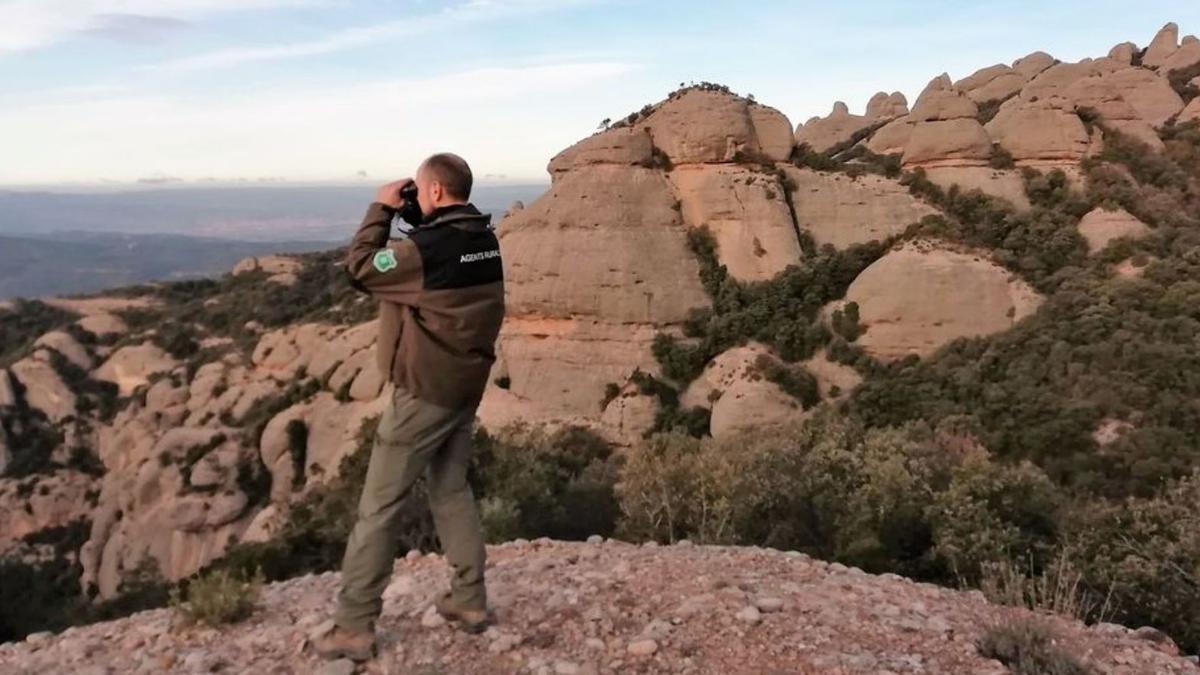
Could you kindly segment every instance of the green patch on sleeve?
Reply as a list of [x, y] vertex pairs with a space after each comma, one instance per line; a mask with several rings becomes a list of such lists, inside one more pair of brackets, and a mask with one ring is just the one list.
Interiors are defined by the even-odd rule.
[[394, 251], [390, 248], [385, 248], [376, 252], [373, 259], [373, 265], [377, 271], [384, 273], [396, 268], [398, 265]]

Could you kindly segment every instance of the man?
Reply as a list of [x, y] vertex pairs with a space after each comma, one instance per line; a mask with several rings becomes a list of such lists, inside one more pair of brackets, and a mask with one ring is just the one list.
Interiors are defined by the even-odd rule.
[[327, 658], [370, 659], [375, 649], [374, 624], [382, 608], [381, 596], [391, 577], [398, 539], [395, 528], [402, 502], [420, 476], [425, 475], [434, 523], [452, 573], [450, 590], [436, 602], [437, 612], [471, 632], [482, 631], [489, 622], [484, 579], [485, 551], [476, 501], [467, 480], [473, 420], [495, 357], [494, 346], [504, 314], [504, 286], [499, 246], [487, 216], [468, 203], [473, 179], [466, 161], [454, 154], [437, 154], [423, 161], [415, 176], [421, 221], [406, 239], [388, 240], [393, 215], [409, 206], [400, 192], [415, 182], [407, 178], [381, 187], [350, 247], [345, 266], [354, 284], [380, 300], [377, 354], [379, 365], [395, 387], [391, 399], [380, 420], [359, 505], [358, 518], [346, 546], [334, 629], [314, 642], [318, 653]]

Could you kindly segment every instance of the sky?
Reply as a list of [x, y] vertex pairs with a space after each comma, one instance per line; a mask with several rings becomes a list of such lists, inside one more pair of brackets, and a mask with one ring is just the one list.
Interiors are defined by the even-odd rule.
[[596, 130], [599, 120], [622, 117], [687, 82], [715, 81], [783, 111], [793, 123], [827, 113], [837, 99], [859, 113], [874, 92], [900, 90], [912, 101], [929, 80], [945, 71], [957, 80], [980, 68], [1044, 49], [1065, 62], [1105, 54], [1112, 45], [1129, 39], [1143, 47], [1166, 21], [1177, 21], [1183, 34], [1200, 32], [1200, 2], [1185, 0], [992, 1], [988, 0], [860, 0], [856, 2], [616, 0], [0, 0], [0, 186], [232, 181], [377, 181], [410, 175], [423, 156], [446, 149], [464, 155], [483, 182], [543, 182], [549, 157]]

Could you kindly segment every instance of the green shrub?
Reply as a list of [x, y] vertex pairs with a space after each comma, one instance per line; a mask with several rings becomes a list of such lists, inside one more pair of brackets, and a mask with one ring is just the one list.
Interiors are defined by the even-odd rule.
[[1173, 70], [1168, 73], [1168, 80], [1173, 89], [1176, 91], [1185, 102], [1190, 102], [1200, 95], [1200, 88], [1191, 82], [1200, 76], [1200, 62], [1187, 67]]
[[559, 539], [582, 540], [594, 534], [609, 536], [614, 530], [619, 511], [614, 492], [619, 462], [609, 444], [588, 430], [580, 427], [567, 427], [552, 433], [521, 427], [511, 427], [494, 436], [482, 431], [477, 432], [475, 440], [475, 459], [472, 471], [476, 492], [486, 503], [485, 519], [491, 538], [516, 536], [530, 538], [547, 536]]
[[804, 409], [809, 409], [817, 405], [821, 399], [817, 379], [802, 366], [783, 364], [763, 353], [758, 357], [753, 365], [753, 371], [765, 379], [778, 385], [780, 389], [800, 402]]
[[[654, 423], [644, 434], [648, 436], [655, 433], [677, 431], [696, 437], [708, 435], [710, 424], [710, 410], [701, 407], [681, 408], [678, 389], [647, 373], [637, 370], [630, 377], [630, 381], [638, 387], [640, 394], [656, 398], [658, 405]], [[662, 334], [656, 336], [655, 345], [660, 346], [664, 344], [679, 345], [669, 336]]]
[[863, 334], [865, 328], [860, 322], [859, 305], [855, 302], [848, 302], [842, 307], [833, 311], [831, 317], [831, 327], [834, 333], [851, 343]]
[[292, 486], [293, 490], [300, 489], [306, 484], [307, 476], [306, 466], [307, 456], [307, 448], [309, 432], [307, 423], [302, 419], [294, 419], [289, 421], [285, 428], [288, 452], [292, 463], [293, 473]]
[[238, 577], [226, 570], [218, 569], [190, 580], [186, 587], [186, 593], [178, 589], [171, 593], [171, 606], [192, 622], [215, 626], [238, 622], [250, 616], [257, 606], [264, 581], [261, 572], [247, 579]]
[[[985, 125], [993, 120], [1001, 107], [1009, 98], [992, 99], [979, 103], [977, 107], [977, 113], [976, 117], [980, 124]], [[1008, 167], [993, 167], [996, 168], [1010, 168]]]
[[194, 355], [201, 349], [190, 328], [187, 324], [170, 323], [156, 328], [153, 338], [154, 343], [176, 359], [185, 360]]
[[850, 421], [828, 413], [819, 413], [812, 423], [724, 440], [694, 439], [678, 434], [659, 435], [630, 450], [618, 489], [623, 514], [622, 532], [627, 538], [669, 541], [685, 538], [703, 542], [762, 545], [798, 550], [875, 570], [933, 573], [932, 538], [926, 515], [934, 486], [946, 480], [947, 470], [929, 432], [916, 427], [901, 430], [867, 431]]
[[0, 309], [0, 368], [5, 368], [26, 355], [33, 342], [42, 335], [52, 330], [65, 328], [78, 319], [79, 315], [44, 303], [38, 300], [28, 300], [19, 298], [13, 301], [13, 307], [6, 309]]
[[516, 503], [503, 497], [484, 497], [479, 500], [480, 519], [486, 542], [497, 543], [514, 540], [521, 537], [523, 533], [520, 511]]
[[244, 429], [243, 442], [250, 447], [258, 447], [265, 427], [275, 415], [297, 404], [309, 399], [321, 390], [320, 382], [314, 378], [299, 376], [288, 385], [287, 389], [277, 395], [257, 400], [253, 403], [240, 420], [229, 420], [229, 424], [240, 426]]
[[1015, 161], [1013, 155], [1001, 145], [997, 143], [992, 145], [992, 153], [989, 159], [989, 166], [994, 169], [1001, 170], [1007, 170], [1015, 168]]
[[1025, 461], [1014, 466], [998, 464], [980, 454], [973, 453], [952, 470], [948, 486], [934, 495], [928, 512], [937, 554], [948, 562], [956, 575], [974, 585], [979, 583], [984, 565], [989, 562], [1008, 559], [1014, 555], [1031, 558], [1033, 567], [1040, 569], [1053, 557], [1058, 515], [1062, 500], [1061, 492], [1040, 469]]
[[[771, 280], [758, 282], [741, 282], [731, 277], [717, 259], [716, 242], [709, 230], [703, 227], [689, 231], [688, 244], [700, 263], [701, 282], [712, 301], [711, 307], [692, 311], [684, 326], [685, 339], [664, 333], [656, 336], [652, 349], [665, 377], [682, 388], [702, 372], [705, 365], [723, 351], [751, 340], [767, 344], [784, 360], [789, 362], [807, 358], [830, 340], [831, 332], [817, 317], [821, 308], [830, 301], [842, 297], [846, 289], [858, 274], [887, 250], [891, 242], [873, 242], [839, 251], [827, 246], [789, 267]], [[656, 424], [658, 431], [671, 427]], [[700, 413], [694, 411], [691, 416], [698, 419]]]
[[976, 645], [980, 654], [988, 658], [996, 659], [1009, 668], [1010, 672], [1020, 675], [1085, 675], [1094, 672], [1060, 644], [1060, 640], [1051, 625], [1043, 619], [1030, 616], [1020, 616], [990, 625], [978, 640]]
[[[42, 411], [30, 407], [22, 400], [18, 406], [0, 408], [0, 423], [12, 455], [3, 473], [7, 477], [19, 478], [51, 472], [60, 467], [53, 459], [53, 453], [64, 444], [64, 436], [58, 425], [50, 421]], [[13, 383], [19, 392], [24, 392], [14, 379]]]
[[1088, 584], [1111, 598], [1111, 610], [1116, 621], [1129, 625], [1151, 625], [1168, 632], [1187, 652], [1194, 653], [1200, 648], [1200, 621], [1195, 610], [1200, 604], [1200, 476], [1200, 471], [1150, 498], [1134, 498], [1121, 502], [1094, 502], [1073, 512], [1069, 522], [1070, 529], [1077, 534], [1078, 552], [1076, 559]]

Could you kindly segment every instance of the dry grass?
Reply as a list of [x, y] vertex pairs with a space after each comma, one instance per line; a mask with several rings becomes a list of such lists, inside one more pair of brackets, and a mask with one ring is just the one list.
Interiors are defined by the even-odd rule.
[[996, 603], [1059, 615], [1087, 622], [1105, 621], [1110, 615], [1110, 598], [1099, 596], [1085, 586], [1082, 573], [1072, 563], [1070, 550], [1064, 549], [1054, 561], [1039, 572], [1033, 569], [1032, 562], [1027, 569], [1012, 561], [984, 564], [981, 588], [988, 600]]
[[1052, 627], [1043, 619], [1027, 615], [1002, 621], [988, 627], [976, 644], [980, 655], [998, 660], [1016, 675], [1089, 675], [1095, 671], [1087, 666], [1061, 645]]

